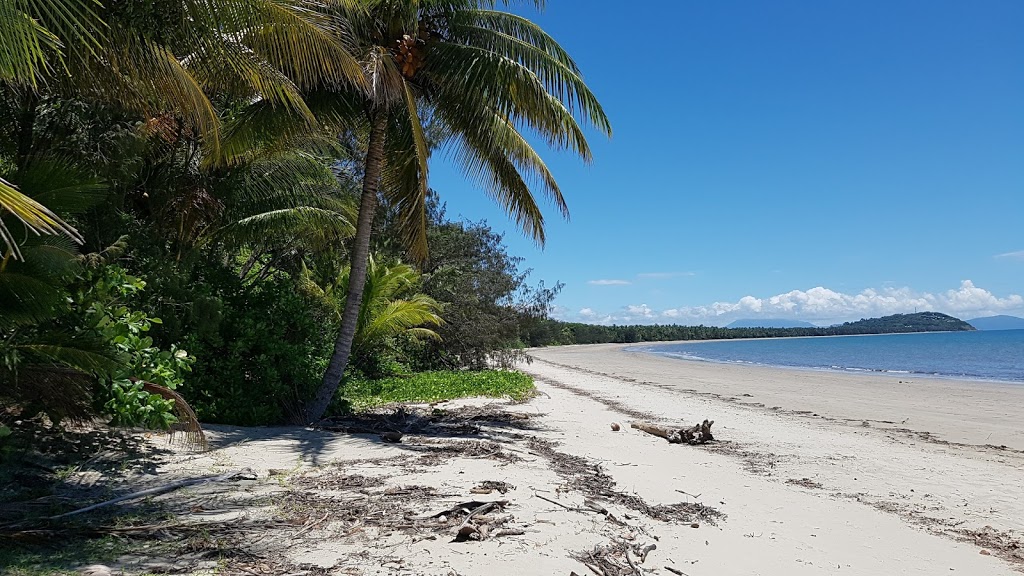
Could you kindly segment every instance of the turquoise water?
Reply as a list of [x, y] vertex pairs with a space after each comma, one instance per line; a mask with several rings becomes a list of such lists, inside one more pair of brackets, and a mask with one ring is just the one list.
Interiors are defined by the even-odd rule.
[[653, 344], [636, 346], [629, 349], [681, 359], [731, 363], [848, 371], [882, 372], [1024, 383], [1024, 330], [987, 331], [856, 336], [713, 341], [676, 344]]

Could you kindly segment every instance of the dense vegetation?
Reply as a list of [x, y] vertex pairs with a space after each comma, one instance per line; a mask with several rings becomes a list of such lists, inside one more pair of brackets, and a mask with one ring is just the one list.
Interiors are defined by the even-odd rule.
[[972, 326], [961, 320], [944, 314], [933, 312], [922, 312], [911, 314], [899, 314], [856, 321], [828, 327], [806, 328], [728, 328], [703, 326], [651, 325], [606, 326], [543, 320], [548, 327], [543, 337], [528, 341], [531, 346], [575, 344], [651, 342], [660, 341], [787, 337], [806, 336], [828, 336], [974, 330]]
[[[344, 408], [344, 381], [367, 383], [424, 371], [479, 370], [506, 363], [543, 322], [558, 287], [533, 286], [488, 224], [450, 221], [427, 179], [428, 157], [436, 151], [451, 159], [535, 241], [544, 241], [544, 218], [533, 191], [540, 191], [562, 215], [568, 209], [554, 178], [528, 140], [532, 136], [588, 161], [591, 155], [579, 121], [609, 134], [609, 123], [570, 56], [538, 26], [485, 0], [314, 3], [297, 0], [153, 0], [145, 2], [16, 2], [0, 10], [0, 292], [0, 443], [12, 430], [6, 425], [44, 415], [47, 422], [103, 416], [114, 424], [162, 428], [204, 421], [246, 424], [316, 421], [329, 407]], [[422, 389], [471, 391], [451, 381], [470, 382], [489, 393], [508, 388], [505, 374], [458, 378], [405, 379]]]

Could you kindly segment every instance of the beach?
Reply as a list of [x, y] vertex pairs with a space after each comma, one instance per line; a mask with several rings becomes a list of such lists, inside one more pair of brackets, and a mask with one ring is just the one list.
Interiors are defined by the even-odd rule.
[[[656, 453], [589, 447], [589, 456], [644, 465], [632, 480], [662, 498], [670, 497], [662, 486], [680, 484], [710, 500], [728, 502], [729, 520], [723, 524], [721, 537], [730, 543], [724, 553], [696, 547], [703, 562], [714, 563], [721, 574], [789, 574], [801, 562], [818, 565], [818, 573], [898, 574], [938, 574], [959, 570], [982, 559], [974, 574], [1007, 573], [1012, 566], [983, 560], [996, 552], [984, 546], [998, 540], [1019, 538], [1024, 528], [1024, 430], [1024, 387], [1019, 385], [729, 365], [672, 359], [626, 350], [626, 345], [552, 347], [531, 352], [536, 361], [525, 369], [543, 382], [649, 413], [662, 420], [691, 423], [713, 418], [716, 438], [736, 444], [733, 455], [708, 454], [665, 445], [643, 446]], [[1016, 558], [1023, 554], [1016, 544], [1008, 544]]]
[[[161, 480], [246, 468], [253, 477], [237, 486], [213, 487], [156, 498], [187, 521], [204, 523], [209, 534], [259, 534], [234, 540], [243, 558], [258, 557], [260, 562], [237, 565], [251, 573], [416, 574], [441, 576], [515, 573], [525, 575], [643, 574], [684, 576], [843, 574], [858, 575], [1019, 574], [1024, 567], [1024, 453], [1009, 420], [1024, 416], [1018, 387], [915, 379], [901, 386], [897, 378], [737, 366], [677, 360], [627, 352], [621, 344], [531, 349], [532, 362], [519, 367], [536, 379], [537, 395], [526, 402], [467, 399], [406, 408], [401, 417], [407, 423], [413, 414], [445, 415], [440, 427], [417, 428], [398, 443], [385, 443], [375, 434], [294, 428], [210, 427], [211, 451], [173, 456], [160, 465]], [[715, 441], [699, 445], [673, 444], [629, 426], [638, 421], [690, 426], [705, 419], [712, 419]], [[471, 520], [484, 531], [465, 543], [453, 536], [469, 521], [463, 513], [443, 513], [460, 502], [498, 506]], [[204, 559], [170, 561], [199, 573]], [[123, 568], [152, 571], [154, 558]], [[613, 562], [601, 567], [590, 555]]]
[[533, 356], [546, 362], [624, 379], [671, 391], [714, 398], [740, 404], [789, 412], [805, 412], [829, 419], [860, 424], [864, 422], [883, 428], [906, 429], [956, 443], [1001, 445], [1024, 451], [1024, 384], [921, 377], [917, 375], [854, 373], [824, 370], [805, 370], [679, 360], [646, 353], [629, 351], [631, 344], [598, 345], [556, 347], [534, 350]]

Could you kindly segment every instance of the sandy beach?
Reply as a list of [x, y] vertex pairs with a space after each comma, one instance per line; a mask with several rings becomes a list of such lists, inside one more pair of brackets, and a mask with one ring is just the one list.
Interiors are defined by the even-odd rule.
[[[218, 562], [232, 573], [483, 575], [683, 574], [687, 576], [838, 574], [961, 574], [1012, 575], [1024, 570], [1024, 452], [1011, 420], [1024, 421], [1024, 403], [1016, 387], [882, 378], [685, 362], [625, 352], [622, 346], [583, 346], [533, 350], [534, 362], [520, 368], [535, 377], [539, 395], [524, 404], [477, 399], [439, 403], [384, 418], [387, 426], [402, 424], [409, 432], [399, 444], [383, 443], [378, 435], [295, 428], [210, 427], [211, 451], [170, 453], [159, 465], [160, 480], [249, 468], [249, 480], [160, 496], [156, 500], [233, 548], [231, 556]], [[628, 426], [638, 420], [688, 425], [713, 418], [716, 441], [696, 446], [673, 444]], [[206, 574], [212, 562], [201, 551], [193, 556], [125, 558], [121, 569]], [[474, 518], [447, 510], [466, 502], [495, 504]], [[468, 523], [481, 530], [464, 543], [454, 536]], [[419, 427], [416, 414], [443, 418]]]

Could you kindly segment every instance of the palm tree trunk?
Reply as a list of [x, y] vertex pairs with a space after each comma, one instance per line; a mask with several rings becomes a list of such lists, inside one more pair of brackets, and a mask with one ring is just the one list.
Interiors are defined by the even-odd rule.
[[378, 201], [377, 192], [383, 166], [383, 161], [387, 112], [378, 110], [373, 113], [362, 187], [361, 199], [354, 244], [351, 255], [351, 269], [345, 306], [339, 335], [336, 341], [333, 355], [316, 396], [305, 408], [305, 424], [312, 423], [322, 418], [339, 386], [348, 362], [357, 327], [366, 277], [373, 220]]

